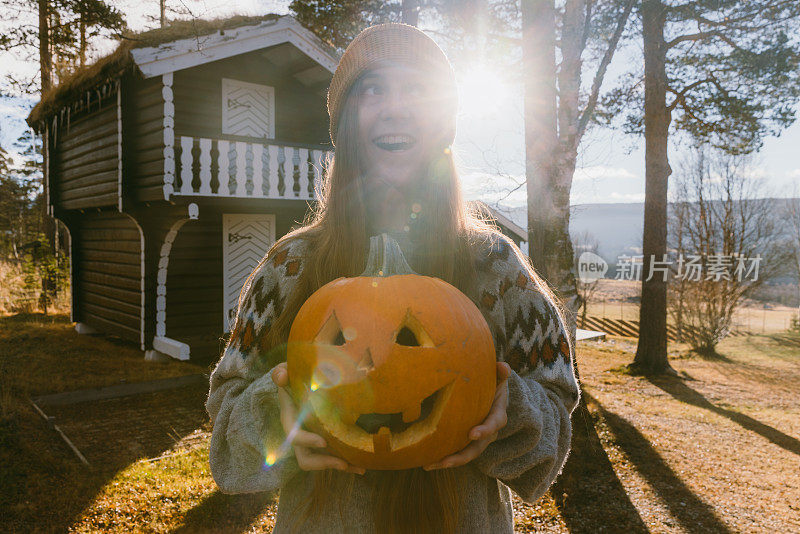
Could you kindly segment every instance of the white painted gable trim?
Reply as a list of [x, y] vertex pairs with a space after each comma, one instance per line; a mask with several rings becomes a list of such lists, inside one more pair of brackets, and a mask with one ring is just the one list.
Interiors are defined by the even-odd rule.
[[292, 44], [333, 74], [339, 60], [329, 54], [321, 40], [289, 16], [284, 16], [272, 21], [265, 21], [255, 25], [230, 29], [208, 35], [169, 42], [155, 47], [133, 49], [131, 53], [138, 67], [146, 78], [157, 76], [287, 42]]

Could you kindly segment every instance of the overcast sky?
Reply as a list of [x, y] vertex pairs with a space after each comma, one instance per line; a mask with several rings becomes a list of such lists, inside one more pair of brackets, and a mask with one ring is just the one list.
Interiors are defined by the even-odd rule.
[[[461, 98], [462, 104], [455, 147], [464, 180], [464, 189], [468, 199], [480, 198], [491, 203], [499, 201], [508, 206], [525, 205], [524, 187], [512, 193], [513, 179], [497, 177], [497, 172], [522, 180], [524, 155], [521, 87], [505, 85], [500, 93], [481, 95], [474, 85], [476, 79], [464, 73], [464, 66], [456, 65], [461, 81], [467, 81], [468, 86]], [[643, 140], [608, 129], [596, 128], [587, 135], [581, 148], [573, 188], [571, 203], [641, 202], [644, 198], [644, 161]], [[791, 196], [794, 183], [800, 182], [800, 124], [794, 124], [781, 137], [767, 139], [757, 159], [756, 173], [765, 178], [772, 196]], [[229, 0], [167, 0], [168, 5], [187, 5], [198, 17], [211, 18], [239, 14], [287, 13], [288, 1], [254, 0], [233, 1]], [[159, 3], [154, 0], [141, 1], [125, 0], [112, 3], [122, 9], [131, 28], [138, 30], [154, 27]], [[0, 56], [0, 72], [30, 70], [32, 66], [13, 61], [7, 56]], [[611, 73], [622, 71], [619, 65], [632, 59], [634, 51], [617, 55], [617, 66], [612, 65]], [[681, 157], [681, 147], [674, 144], [671, 148], [671, 162], [674, 170]], [[494, 92], [491, 82], [484, 81], [486, 92]], [[8, 136], [9, 125], [0, 125], [5, 131], [4, 139]], [[114, 45], [109, 44], [105, 53]]]

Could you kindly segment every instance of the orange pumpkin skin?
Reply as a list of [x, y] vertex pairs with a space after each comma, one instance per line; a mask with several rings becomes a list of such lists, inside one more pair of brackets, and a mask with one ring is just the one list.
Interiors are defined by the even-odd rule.
[[351, 464], [370, 469], [405, 469], [430, 464], [464, 448], [470, 441], [468, 430], [484, 421], [492, 404], [496, 387], [495, 349], [489, 328], [480, 312], [470, 299], [451, 285], [439, 279], [413, 274], [395, 274], [388, 276], [365, 276], [337, 279], [319, 289], [302, 306], [291, 328], [287, 348], [287, 363], [291, 390], [309, 429], [325, 438], [331, 451]]

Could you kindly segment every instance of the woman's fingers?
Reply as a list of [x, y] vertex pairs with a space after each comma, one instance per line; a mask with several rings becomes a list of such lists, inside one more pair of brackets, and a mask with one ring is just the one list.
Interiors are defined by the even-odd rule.
[[504, 362], [496, 362], [497, 376], [498, 385], [502, 382], [507, 380], [510, 375], [511, 368], [508, 363]]
[[287, 365], [284, 361], [274, 367], [271, 374], [273, 382], [280, 387], [284, 387], [288, 385], [288, 374]]
[[486, 419], [479, 425], [471, 429], [469, 437], [474, 440], [481, 439], [496, 433], [507, 424], [507, 419], [506, 406], [502, 402], [493, 404], [492, 408]]
[[366, 469], [354, 466], [339, 458], [327, 454], [316, 452], [308, 448], [301, 446], [294, 446], [295, 455], [300, 468], [307, 471], [315, 470], [332, 469], [363, 475]]
[[286, 435], [292, 446], [297, 445], [310, 448], [325, 448], [327, 445], [326, 440], [317, 434], [306, 431], [300, 428], [295, 428]]
[[280, 363], [272, 371], [272, 380], [278, 387], [278, 396], [280, 408], [280, 415], [281, 423], [287, 436], [287, 441], [291, 444], [300, 468], [308, 471], [312, 470], [335, 469], [357, 474], [364, 474], [365, 470], [351, 465], [344, 460], [317, 450], [327, 446], [325, 439], [317, 434], [304, 430], [298, 420], [298, 411], [289, 393], [285, 388], [288, 384], [288, 374], [285, 363]]
[[473, 441], [463, 449], [457, 453], [446, 457], [438, 462], [422, 467], [426, 470], [456, 467], [466, 464], [479, 456], [497, 436], [496, 432], [492, 435], [483, 439]]
[[280, 387], [278, 389], [278, 396], [281, 422], [285, 432], [288, 435], [291, 430], [296, 426], [297, 414], [297, 410], [289, 393], [284, 388]]
[[504, 362], [497, 362], [498, 384], [495, 393], [494, 399], [488, 415], [481, 423], [470, 430], [469, 437], [474, 440], [480, 439], [496, 433], [507, 424], [508, 389], [507, 384], [508, 377], [510, 374], [510, 367]]
[[295, 454], [299, 467], [304, 470], [319, 470], [331, 468], [331, 469], [346, 470], [348, 466], [347, 462], [337, 457], [315, 452], [304, 446], [294, 445]]
[[326, 441], [320, 435], [303, 430], [300, 423], [297, 419], [297, 410], [289, 394], [283, 388], [279, 388], [278, 392], [281, 422], [289, 442], [293, 445], [299, 445], [305, 447], [310, 447], [323, 448], [327, 446]]
[[489, 412], [483, 422], [470, 430], [469, 436], [473, 441], [460, 451], [435, 463], [423, 467], [427, 470], [461, 466], [478, 457], [491, 443], [497, 439], [499, 431], [507, 424], [508, 389], [507, 382], [510, 372], [510, 368], [506, 362], [498, 362], [496, 367], [497, 371], [497, 386], [493, 402]]

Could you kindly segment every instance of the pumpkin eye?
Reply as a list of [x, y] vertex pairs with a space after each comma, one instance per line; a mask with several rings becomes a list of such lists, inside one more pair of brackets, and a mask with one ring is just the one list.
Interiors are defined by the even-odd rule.
[[344, 345], [346, 340], [345, 339], [342, 331], [339, 329], [337, 334], [334, 340], [333, 340], [332, 344], [338, 346]]
[[406, 315], [395, 338], [395, 343], [402, 346], [417, 347], [434, 347], [435, 345], [428, 334], [422, 326], [419, 320], [411, 314], [410, 309]]
[[318, 333], [315, 340], [319, 343], [337, 346], [341, 346], [345, 344], [347, 340], [336, 315], [332, 313]]
[[418, 346], [420, 345], [414, 333], [405, 325], [398, 333], [397, 337], [395, 342], [400, 345], [407, 346]]

